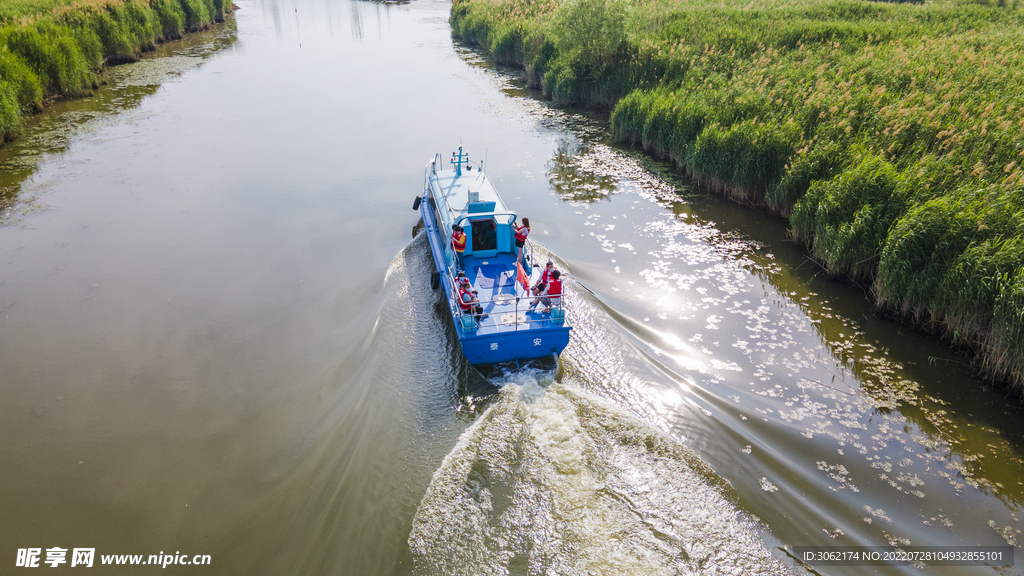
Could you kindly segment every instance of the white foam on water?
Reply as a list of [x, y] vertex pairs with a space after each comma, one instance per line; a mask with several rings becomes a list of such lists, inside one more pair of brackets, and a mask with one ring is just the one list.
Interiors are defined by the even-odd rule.
[[787, 574], [791, 571], [762, 544], [762, 527], [737, 509], [731, 487], [696, 456], [654, 428], [584, 392], [555, 382], [544, 387], [534, 374], [511, 375], [498, 398], [462, 436], [436, 472], [417, 512], [409, 539], [417, 574], [599, 574], [603, 575], [678, 574]]

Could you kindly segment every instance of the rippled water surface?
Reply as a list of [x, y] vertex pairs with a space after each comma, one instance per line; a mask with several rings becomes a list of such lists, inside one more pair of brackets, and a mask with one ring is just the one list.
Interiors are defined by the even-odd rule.
[[[1021, 566], [925, 567], [808, 567], [793, 552], [802, 545], [1012, 545], [1019, 551], [1023, 418], [1016, 401], [983, 385], [947, 350], [873, 315], [864, 293], [829, 279], [786, 240], [785, 224], [693, 189], [658, 163], [610, 145], [603, 119], [552, 109], [526, 90], [516, 76], [450, 39], [448, 4], [249, 0], [227, 24], [167, 45], [138, 63], [112, 69], [93, 98], [58, 104], [0, 152], [0, 565], [13, 566], [18, 549], [96, 547], [96, 555], [209, 554], [212, 565], [166, 568], [196, 574], [1024, 574]], [[410, 205], [422, 186], [424, 163], [460, 145], [482, 160], [507, 203], [532, 221], [539, 251], [566, 272], [573, 337], [557, 369], [481, 375], [462, 358], [444, 303], [428, 288], [432, 262]], [[154, 566], [117, 566], [104, 574], [152, 573]]]

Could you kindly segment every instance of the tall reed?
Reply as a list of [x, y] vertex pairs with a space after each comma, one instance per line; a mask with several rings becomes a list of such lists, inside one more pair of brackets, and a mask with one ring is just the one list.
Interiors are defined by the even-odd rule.
[[80, 96], [97, 87], [96, 73], [104, 64], [134, 60], [157, 42], [180, 37], [183, 32], [198, 29], [222, 19], [231, 9], [230, 0], [7, 0], [0, 7], [0, 143], [7, 141], [17, 133], [24, 115], [39, 111], [48, 99]]
[[1024, 228], [1024, 201], [1024, 100], [1024, 11], [1015, 0], [942, 0], [908, 3], [882, 3], [863, 0], [762, 0], [758, 2], [691, 0], [453, 0], [452, 33], [523, 66], [529, 82], [560, 104], [610, 109], [613, 137], [670, 158], [699, 180], [739, 200], [759, 204], [790, 218], [793, 236], [832, 272], [873, 286], [877, 304], [977, 351], [978, 364], [993, 376], [1019, 386], [1024, 382]]

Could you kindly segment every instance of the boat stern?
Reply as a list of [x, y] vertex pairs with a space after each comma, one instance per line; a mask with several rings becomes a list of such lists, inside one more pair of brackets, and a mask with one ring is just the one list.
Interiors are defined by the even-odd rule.
[[489, 364], [546, 357], [559, 354], [568, 344], [571, 326], [557, 329], [537, 330], [525, 330], [520, 332], [487, 334], [463, 338], [462, 343], [463, 352], [472, 365]]

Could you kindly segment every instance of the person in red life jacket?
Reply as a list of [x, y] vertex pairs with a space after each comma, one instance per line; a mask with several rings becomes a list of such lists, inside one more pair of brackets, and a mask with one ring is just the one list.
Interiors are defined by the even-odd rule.
[[529, 309], [531, 309], [539, 303], [542, 302], [540, 296], [545, 290], [552, 279], [553, 273], [557, 272], [557, 268], [554, 267], [553, 262], [549, 259], [538, 281], [532, 288], [532, 293], [536, 298], [529, 304]]
[[562, 284], [560, 278], [560, 271], [556, 270], [551, 274], [551, 279], [547, 286], [546, 294], [540, 298], [541, 302], [545, 307], [544, 313], [550, 313], [552, 306], [559, 306], [561, 302], [562, 288]]
[[524, 267], [526, 267], [525, 261], [523, 259], [523, 249], [530, 230], [530, 223], [528, 218], [524, 217], [522, 220], [522, 226], [517, 226], [513, 221], [512, 227], [515, 232], [515, 245], [517, 249], [517, 261], [524, 263]]
[[464, 270], [464, 252], [466, 247], [467, 237], [462, 227], [456, 224], [452, 226], [451, 244], [457, 260], [457, 270]]
[[459, 304], [463, 311], [471, 311], [473, 308], [472, 302], [474, 298], [473, 294], [475, 293], [471, 288], [470, 281], [461, 274], [460, 274], [458, 279], [459, 287]]
[[479, 319], [487, 318], [489, 315], [484, 313], [479, 301], [476, 291], [471, 290], [471, 285], [468, 280], [464, 280], [461, 285], [459, 292], [459, 303], [460, 307], [464, 313], [471, 313]]
[[550, 281], [554, 272], [559, 271], [554, 266], [553, 261], [547, 260], [546, 266], [542, 272], [539, 280], [535, 287], [540, 287], [542, 292]]

